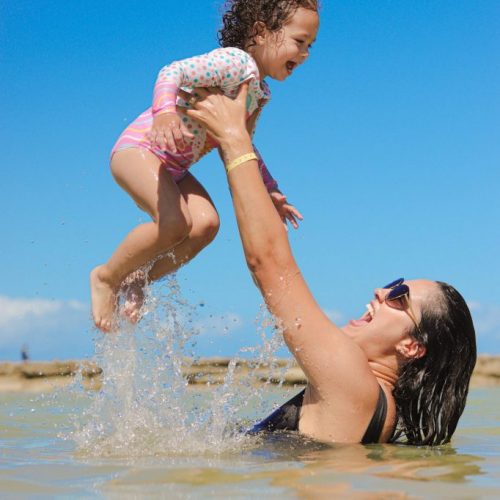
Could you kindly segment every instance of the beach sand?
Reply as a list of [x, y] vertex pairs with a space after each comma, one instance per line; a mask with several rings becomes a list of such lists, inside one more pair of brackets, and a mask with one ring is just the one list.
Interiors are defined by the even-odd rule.
[[[101, 385], [102, 369], [92, 362], [73, 360], [61, 361], [46, 361], [0, 362], [0, 392], [45, 392], [68, 385], [78, 376], [84, 388], [97, 391]], [[236, 376], [249, 377], [255, 384], [266, 383], [282, 383], [286, 385], [304, 385], [307, 381], [302, 371], [295, 362], [285, 359], [277, 359], [269, 364], [257, 366], [251, 361], [238, 361], [235, 371]], [[183, 372], [190, 383], [199, 387], [208, 384], [222, 384], [231, 358], [219, 358], [202, 358], [195, 361], [186, 360]], [[500, 386], [500, 356], [492, 355], [479, 355], [471, 383], [471, 387], [483, 387]]]

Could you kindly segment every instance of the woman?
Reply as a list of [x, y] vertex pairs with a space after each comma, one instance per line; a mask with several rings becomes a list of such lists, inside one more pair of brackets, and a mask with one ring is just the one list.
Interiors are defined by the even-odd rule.
[[400, 279], [376, 290], [365, 314], [341, 328], [332, 323], [315, 301], [292, 254], [285, 229], [265, 189], [245, 124], [245, 104], [247, 87], [243, 86], [234, 102], [217, 91], [198, 89], [195, 96], [186, 95], [194, 109], [186, 112], [206, 127], [218, 142], [226, 169], [247, 264], [269, 308], [282, 330], [285, 342], [307, 376], [308, 384], [305, 390], [255, 427], [256, 431], [281, 429], [296, 430], [312, 438], [326, 442], [368, 443], [401, 441], [421, 445], [436, 445], [450, 441], [465, 405], [470, 378], [476, 361], [475, 333], [469, 310], [463, 298], [453, 287], [444, 283], [425, 280], [407, 281]]

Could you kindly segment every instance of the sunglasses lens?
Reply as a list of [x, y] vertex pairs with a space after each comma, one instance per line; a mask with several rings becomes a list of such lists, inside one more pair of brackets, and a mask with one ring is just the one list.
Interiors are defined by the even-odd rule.
[[400, 284], [391, 289], [387, 296], [386, 297], [386, 301], [394, 301], [400, 299], [405, 296], [409, 296], [409, 289], [408, 285]]
[[400, 278], [396, 280], [383, 287], [385, 289], [391, 289], [400, 285], [404, 282], [404, 278]]

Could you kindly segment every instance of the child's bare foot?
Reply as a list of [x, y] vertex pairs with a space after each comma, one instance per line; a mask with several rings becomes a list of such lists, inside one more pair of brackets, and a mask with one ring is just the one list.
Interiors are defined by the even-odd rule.
[[109, 283], [102, 279], [102, 270], [103, 266], [98, 266], [93, 269], [90, 275], [91, 296], [92, 308], [92, 313], [95, 325], [98, 328], [104, 332], [110, 332], [112, 329], [113, 317], [116, 307], [117, 298], [115, 290]]
[[141, 311], [144, 301], [145, 294], [144, 287], [146, 286], [146, 282], [145, 278], [137, 278], [125, 285], [125, 298], [121, 313], [132, 323], [137, 323], [141, 317]]

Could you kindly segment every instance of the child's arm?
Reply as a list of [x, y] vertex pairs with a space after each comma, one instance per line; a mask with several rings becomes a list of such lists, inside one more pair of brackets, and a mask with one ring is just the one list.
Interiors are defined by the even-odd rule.
[[274, 191], [278, 191], [278, 185], [277, 181], [273, 178], [254, 143], [254, 150], [258, 158], [258, 167], [264, 183], [269, 193]]
[[[258, 166], [265, 185], [269, 193], [274, 191], [278, 191], [278, 184], [269, 171], [258, 150], [253, 143], [254, 150], [258, 158]], [[262, 101], [256, 111], [247, 119], [246, 126], [249, 133], [253, 140], [255, 132], [258, 119], [259, 118], [265, 103]]]
[[[273, 178], [255, 145], [253, 146], [258, 158], [258, 167], [264, 183], [270, 195], [272, 201], [286, 227], [286, 223], [288, 220], [294, 229], [298, 229], [298, 220], [303, 220], [303, 218], [299, 211], [292, 205], [288, 203], [286, 198], [278, 188], [278, 185], [275, 179]], [[247, 128], [251, 136], [253, 137], [256, 128], [256, 124], [262, 110], [262, 106], [260, 106], [258, 110], [247, 120]]]
[[163, 149], [168, 149], [173, 152], [184, 149], [184, 139], [192, 139], [193, 135], [186, 129], [176, 111], [176, 104], [179, 88], [210, 87], [224, 87], [239, 86], [243, 81], [258, 77], [258, 70], [252, 58], [242, 50], [231, 48], [221, 48], [205, 54], [174, 62], [160, 70], [154, 89], [152, 110], [153, 118], [153, 124], [149, 137], [152, 143]]
[[153, 120], [151, 131], [149, 133], [149, 138], [153, 144], [162, 149], [177, 153], [177, 148], [182, 152], [185, 148], [185, 139], [190, 140], [194, 137], [187, 129], [177, 113], [176, 108], [177, 93], [182, 83], [183, 79], [182, 73], [178, 70], [179, 62], [175, 62], [170, 65], [163, 68], [160, 72], [154, 87], [152, 108]]
[[286, 196], [282, 194], [278, 187], [276, 180], [272, 177], [259, 152], [254, 144], [254, 149], [258, 159], [258, 166], [264, 183], [270, 195], [272, 201], [282, 220], [286, 224], [287, 220], [291, 224], [294, 229], [298, 229], [298, 221], [304, 220], [301, 213], [292, 205], [287, 202]]

